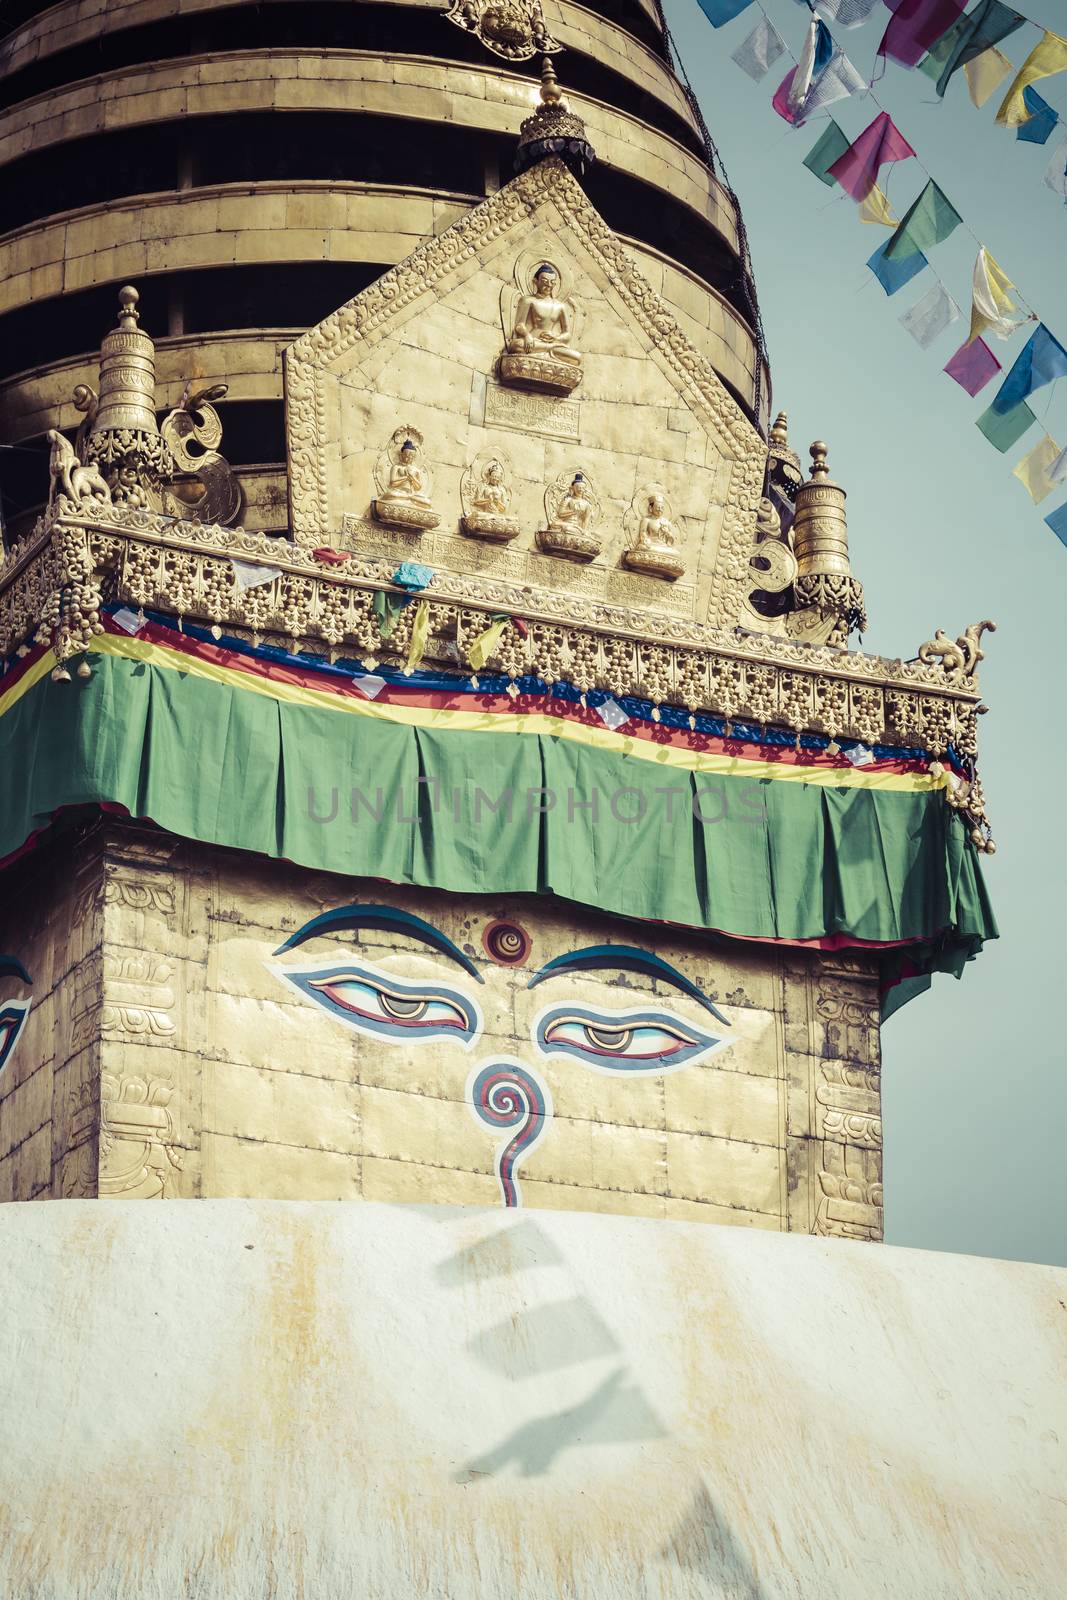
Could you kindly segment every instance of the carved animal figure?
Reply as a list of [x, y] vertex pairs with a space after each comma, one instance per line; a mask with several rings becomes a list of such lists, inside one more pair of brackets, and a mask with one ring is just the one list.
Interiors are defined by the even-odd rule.
[[51, 442], [51, 449], [49, 466], [51, 479], [48, 507], [53, 507], [61, 495], [76, 504], [88, 500], [111, 505], [111, 492], [95, 463], [84, 465], [79, 461], [72, 445], [57, 429], [50, 429], [47, 436]]
[[940, 658], [942, 666], [947, 674], [973, 675], [979, 661], [985, 658], [979, 643], [982, 633], [996, 631], [996, 624], [989, 620], [984, 620], [968, 627], [954, 643], [941, 629], [936, 630], [933, 639], [925, 642], [918, 651], [919, 659], [928, 664]]

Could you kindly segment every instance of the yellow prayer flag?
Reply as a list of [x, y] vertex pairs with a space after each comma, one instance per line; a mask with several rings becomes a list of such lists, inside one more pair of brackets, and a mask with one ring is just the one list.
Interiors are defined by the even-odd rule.
[[1050, 476], [1050, 469], [1057, 460], [1061, 452], [1057, 443], [1047, 433], [1037, 445], [1013, 470], [1013, 474], [1023, 483], [1036, 505], [1048, 496], [1057, 485], [1055, 480]]
[[1021, 67], [997, 113], [996, 120], [998, 124], [1016, 127], [1030, 119], [1031, 114], [1024, 101], [1024, 89], [1036, 81], [1067, 69], [1067, 40], [1047, 30]]
[[494, 653], [509, 619], [502, 618], [495, 621], [472, 640], [467, 650], [467, 660], [475, 672], [480, 671]]
[[876, 184], [859, 207], [859, 218], [864, 223], [872, 223], [895, 228], [900, 220], [892, 214], [888, 198]]
[[405, 671], [410, 674], [420, 663], [426, 648], [429, 632], [429, 608], [427, 600], [420, 600], [417, 606], [413, 622], [410, 644]]
[[981, 246], [976, 261], [973, 278], [971, 323], [967, 343], [971, 343], [988, 329], [1001, 338], [1009, 338], [1025, 319], [1013, 318], [1010, 314], [1018, 309], [1009, 292], [1015, 286], [988, 252]]
[[978, 108], [982, 107], [1013, 69], [1013, 63], [995, 46], [989, 48], [976, 58], [965, 63], [964, 69], [972, 102]]

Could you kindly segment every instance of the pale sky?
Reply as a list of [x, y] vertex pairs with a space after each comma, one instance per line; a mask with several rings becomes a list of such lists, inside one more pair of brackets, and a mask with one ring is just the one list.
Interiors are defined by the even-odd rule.
[[[774, 408], [789, 412], [791, 442], [806, 463], [811, 440], [828, 440], [832, 475], [847, 489], [852, 567], [865, 586], [871, 625], [864, 646], [884, 655], [911, 657], [938, 626], [954, 637], [970, 622], [992, 617], [999, 630], [986, 638], [980, 685], [991, 712], [980, 723], [980, 769], [999, 853], [983, 863], [1002, 933], [957, 982], [946, 975], [888, 1022], [882, 1036], [887, 1240], [894, 1244], [1067, 1264], [1067, 1051], [1061, 1041], [1060, 908], [1064, 896], [1065, 730], [1064, 617], [1067, 553], [1042, 519], [1067, 497], [1067, 484], [1036, 508], [1011, 469], [1042, 437], [1038, 426], [1002, 456], [973, 425], [996, 391], [997, 378], [973, 401], [940, 370], [966, 335], [966, 323], [955, 325], [922, 352], [897, 319], [934, 284], [934, 269], [966, 314], [977, 245], [962, 228], [931, 253], [931, 268], [888, 299], [864, 263], [890, 230], [860, 223], [853, 200], [818, 181], [801, 163], [826, 123], [821, 119], [791, 131], [770, 106], [788, 58], [756, 85], [729, 58], [761, 16], [755, 3], [730, 24], [714, 31], [693, 0], [666, 0], [667, 18], [746, 219], [772, 368]], [[1021, 142], [993, 121], [1000, 95], [975, 110], [960, 71], [939, 104], [929, 78], [889, 62], [873, 91], [965, 220], [1061, 342], [1067, 344], [1067, 206], [1041, 182], [1053, 149], [1067, 136], [1067, 123], [1043, 146]], [[1005, 41], [1003, 50], [1018, 66], [1046, 26], [1067, 32], [1067, 0], [1025, 0], [1018, 8], [1036, 22]], [[880, 8], [862, 29], [832, 31], [868, 81], [889, 11]], [[900, 216], [927, 181], [916, 160], [888, 167], [887, 194]], [[1067, 445], [1067, 382], [1033, 397], [1040, 425]], [[765, 9], [796, 56], [809, 15], [795, 0], [764, 0]], [[833, 117], [852, 138], [879, 112], [869, 97], [835, 105]], [[1067, 73], [1035, 87], [1067, 120]], [[1032, 328], [994, 349], [1007, 371]]]

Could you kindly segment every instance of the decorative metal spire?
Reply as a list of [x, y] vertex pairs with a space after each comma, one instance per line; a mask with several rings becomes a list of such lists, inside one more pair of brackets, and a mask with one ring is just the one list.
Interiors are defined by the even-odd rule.
[[117, 326], [105, 336], [101, 348], [99, 396], [81, 384], [72, 397], [77, 408], [87, 414], [83, 461], [99, 466], [115, 503], [157, 511], [163, 508], [161, 481], [171, 477], [175, 468], [170, 453], [161, 436], [155, 411], [155, 348], [151, 337], [139, 328], [138, 291], [128, 284], [119, 291], [120, 311]]
[[799, 571], [794, 586], [797, 608], [815, 608], [825, 620], [836, 619], [838, 626], [829, 642], [844, 646], [851, 630], [865, 631], [867, 624], [862, 585], [853, 578], [849, 561], [845, 492], [829, 475], [826, 444], [818, 440], [809, 448], [812, 460], [811, 478], [798, 489], [792, 534]]
[[540, 93], [540, 104], [535, 113], [521, 123], [519, 145], [515, 160], [515, 169], [518, 174], [550, 156], [560, 156], [579, 178], [595, 161], [595, 152], [588, 139], [584, 122], [578, 115], [570, 111], [564, 98], [550, 56], [543, 58]]

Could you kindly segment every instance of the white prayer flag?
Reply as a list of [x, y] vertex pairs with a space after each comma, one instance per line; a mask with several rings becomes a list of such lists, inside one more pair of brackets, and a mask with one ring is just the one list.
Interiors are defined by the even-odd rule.
[[929, 348], [943, 331], [961, 318], [960, 309], [939, 279], [926, 294], [898, 319], [923, 350]]
[[773, 23], [768, 17], [764, 17], [753, 29], [743, 42], [732, 54], [731, 59], [755, 81], [759, 82], [785, 51], [785, 44]]
[[1043, 182], [1067, 204], [1067, 140], [1063, 140], [1057, 146], [1050, 159]]
[[1051, 464], [1048, 469], [1048, 476], [1055, 485], [1067, 480], [1067, 447], [1065, 447]]
[[835, 102], [867, 89], [867, 83], [842, 50], [836, 50], [827, 65], [812, 83], [804, 102], [797, 124], [807, 120], [818, 111]]
[[845, 29], [857, 28], [867, 22], [875, 9], [882, 4], [884, 0], [814, 0], [814, 10], [827, 21], [835, 23]]
[[608, 728], [614, 731], [630, 720], [628, 715], [614, 699], [610, 697], [595, 708], [601, 719]]
[[231, 557], [231, 564], [237, 581], [238, 589], [242, 592], [268, 583], [278, 575], [278, 569], [271, 566], [249, 563]]
[[789, 110], [798, 114], [797, 121], [803, 120], [799, 115], [811, 87], [819, 25], [813, 13], [799, 61], [793, 76], [787, 99]]
[[984, 247], [980, 247], [974, 268], [973, 279], [971, 324], [968, 343], [988, 331], [1003, 340], [1011, 338], [1027, 319], [1008, 315], [1018, 310], [1008, 291], [1015, 286]]

